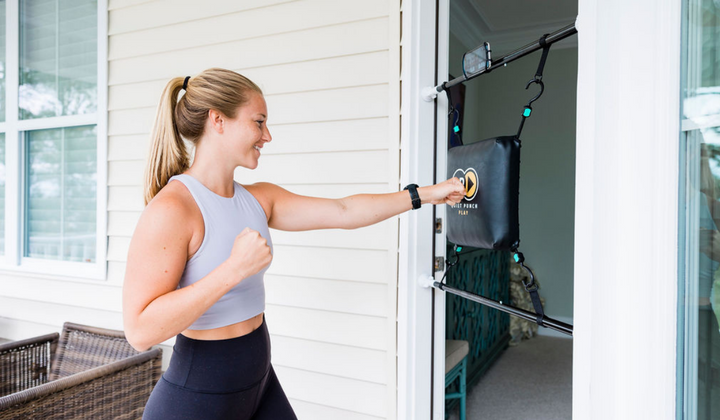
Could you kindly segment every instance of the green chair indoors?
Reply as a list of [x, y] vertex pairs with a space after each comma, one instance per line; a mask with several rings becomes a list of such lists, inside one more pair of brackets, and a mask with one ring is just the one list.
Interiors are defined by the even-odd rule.
[[467, 341], [463, 340], [446, 340], [446, 345], [445, 352], [446, 356], [445, 367], [445, 387], [450, 386], [457, 379], [459, 379], [458, 392], [450, 393], [445, 395], [445, 399], [460, 399], [460, 411], [459, 420], [466, 420], [466, 388], [467, 366], [467, 356], [469, 352], [469, 345]]

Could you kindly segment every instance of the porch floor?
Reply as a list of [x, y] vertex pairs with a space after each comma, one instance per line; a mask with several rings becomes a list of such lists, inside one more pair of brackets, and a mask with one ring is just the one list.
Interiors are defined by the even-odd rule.
[[[518, 346], [508, 348], [473, 388], [468, 391], [466, 414], [467, 420], [516, 420], [520, 419], [551, 420], [571, 419], [572, 411], [572, 339], [539, 336], [522, 342]], [[458, 407], [452, 410], [449, 420], [458, 420]]]

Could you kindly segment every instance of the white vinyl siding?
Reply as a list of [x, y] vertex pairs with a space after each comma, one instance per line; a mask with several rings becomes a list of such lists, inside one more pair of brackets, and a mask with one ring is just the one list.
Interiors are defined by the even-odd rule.
[[[398, 138], [390, 128], [397, 124], [399, 103], [392, 101], [400, 61], [390, 56], [399, 49], [390, 45], [392, 3], [385, 0], [364, 1], [303, 0], [299, 1], [215, 1], [200, 3], [188, 1], [110, 1], [109, 33], [108, 246], [108, 284], [121, 288], [130, 238], [143, 208], [142, 177], [148, 150], [148, 139], [161, 91], [170, 78], [196, 74], [209, 67], [223, 67], [237, 71], [253, 79], [265, 92], [269, 113], [268, 125], [274, 140], [264, 148], [258, 170], [237, 169], [235, 179], [242, 183], [273, 182], [299, 194], [334, 198], [359, 193], [397, 192], [399, 175]], [[267, 319], [273, 345], [273, 363], [282, 384], [300, 419], [395, 419], [397, 239], [397, 218], [359, 230], [330, 230], [300, 233], [272, 231], [276, 257], [266, 275]], [[169, 357], [172, 339], [162, 348]]]

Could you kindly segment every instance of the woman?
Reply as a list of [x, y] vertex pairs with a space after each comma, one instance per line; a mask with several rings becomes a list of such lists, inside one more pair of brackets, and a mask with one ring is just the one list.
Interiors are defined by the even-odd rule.
[[[270, 342], [263, 314], [265, 302], [263, 276], [272, 259], [272, 244], [268, 228], [292, 231], [333, 228], [351, 229], [371, 225], [413, 208], [410, 192], [352, 196], [336, 200], [298, 196], [268, 182], [242, 186], [233, 181], [235, 167], [256, 168], [263, 146], [272, 140], [266, 124], [268, 113], [261, 90], [251, 81], [234, 72], [221, 69], [209, 69], [196, 76], [172, 79], [163, 91], [152, 136], [151, 151], [145, 179], [145, 209], [138, 223], [129, 248], [123, 294], [124, 327], [128, 341], [139, 351], [177, 336], [169, 368], [155, 387], [146, 407], [144, 419], [296, 419], [295, 415], [276, 377], [270, 362]], [[417, 190], [421, 202], [457, 204], [464, 195], [464, 187], [457, 178]], [[181, 136], [195, 145], [195, 156], [191, 167]], [[186, 92], [177, 100], [181, 89]]]

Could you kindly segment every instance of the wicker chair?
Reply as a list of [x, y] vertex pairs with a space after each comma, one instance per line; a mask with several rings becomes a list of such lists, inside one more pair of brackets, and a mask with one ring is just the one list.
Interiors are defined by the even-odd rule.
[[160, 379], [162, 351], [158, 349], [138, 353], [128, 344], [122, 331], [110, 330], [65, 323], [61, 334], [54, 333], [30, 339], [0, 345], [0, 420], [19, 419], [140, 419], [145, 405], [155, 384]]

